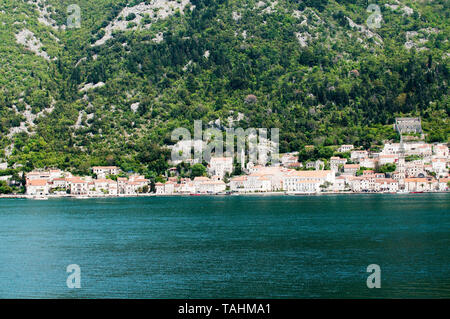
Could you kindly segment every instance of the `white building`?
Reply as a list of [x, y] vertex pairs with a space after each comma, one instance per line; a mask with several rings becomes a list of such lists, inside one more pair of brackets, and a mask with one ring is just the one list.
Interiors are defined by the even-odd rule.
[[404, 145], [405, 151], [405, 155], [415, 155], [419, 156], [428, 157], [432, 155], [432, 145], [426, 143], [420, 142], [418, 143], [405, 143]]
[[433, 190], [434, 186], [438, 189], [438, 182], [428, 178], [406, 178], [405, 181], [405, 189], [410, 192], [418, 192], [429, 191]]
[[217, 181], [211, 180], [210, 181], [206, 181], [199, 184], [198, 191], [200, 193], [207, 193], [214, 194], [222, 192], [224, 192], [226, 188], [226, 184], [221, 180]]
[[32, 180], [27, 180], [26, 187], [26, 191], [27, 195], [48, 195], [49, 193], [49, 186], [46, 179], [34, 179]]
[[398, 156], [398, 155], [393, 154], [390, 154], [386, 155], [380, 155], [378, 159], [378, 162], [380, 166], [387, 164], [393, 164], [397, 162], [399, 157]]
[[388, 178], [384, 178], [380, 179], [376, 179], [375, 182], [375, 191], [384, 192], [397, 192], [399, 188], [399, 184], [396, 180]]
[[441, 178], [440, 180], [439, 178], [438, 186], [438, 190], [441, 191], [447, 191], [449, 190], [448, 183], [450, 182], [450, 178]]
[[316, 170], [323, 170], [324, 168], [324, 162], [320, 160], [315, 160], [317, 161], [311, 161], [306, 163], [306, 168], [309, 169], [314, 168]]
[[449, 148], [444, 144], [436, 144], [434, 145], [433, 146], [433, 153], [438, 157], [442, 157], [447, 158], [449, 155]]
[[339, 170], [339, 166], [343, 165], [347, 163], [347, 159], [345, 158], [335, 157], [331, 157], [330, 160], [330, 169], [334, 171], [334, 172], [338, 172]]
[[92, 166], [93, 173], [97, 175], [97, 178], [104, 178], [108, 175], [117, 175], [119, 172], [119, 168], [116, 166], [94, 166], [93, 168]]
[[357, 172], [360, 168], [360, 165], [358, 164], [344, 164], [343, 171], [344, 169], [344, 174], [352, 175], [355, 176]]
[[400, 143], [385, 143], [383, 149], [381, 153], [383, 155], [391, 155], [398, 154], [400, 153], [401, 145]]
[[282, 166], [289, 166], [289, 164], [299, 163], [298, 162], [298, 157], [293, 155], [291, 154], [293, 153], [285, 153], [287, 154], [283, 154], [280, 159]]
[[346, 145], [341, 145], [337, 150], [337, 152], [342, 153], [348, 152], [352, 150], [353, 148], [354, 150], [354, 145], [348, 144]]
[[444, 176], [448, 175], [447, 164], [447, 160], [444, 158], [435, 158], [431, 160], [432, 170], [434, 172], [439, 176]]
[[365, 150], [354, 150], [352, 151], [351, 152], [351, 160], [354, 162], [358, 163], [360, 160], [368, 157], [368, 152]]
[[210, 175], [219, 175], [222, 179], [225, 175], [227, 173], [231, 174], [233, 170], [233, 158], [231, 157], [212, 157], [208, 166], [208, 170]]
[[363, 167], [372, 169], [376, 168], [377, 162], [377, 160], [369, 158], [363, 158], [365, 159], [360, 159], [359, 163], [360, 167]]
[[238, 176], [232, 177], [229, 184], [230, 186], [230, 191], [235, 192], [241, 192], [245, 191], [245, 188], [244, 183], [247, 179], [247, 176], [241, 175], [243, 176]]
[[88, 184], [89, 182], [82, 179], [78, 177], [71, 177], [73, 178], [68, 178], [66, 179], [67, 185], [70, 189], [70, 194], [75, 195], [88, 195], [89, 191], [89, 186]]
[[32, 171], [26, 174], [26, 179], [31, 180], [35, 180], [39, 179], [44, 180], [50, 180], [51, 176], [50, 172], [48, 171]]
[[284, 190], [294, 192], [298, 190], [298, 186], [297, 182], [302, 181], [313, 181], [315, 184], [318, 180], [319, 186], [324, 184], [327, 182], [332, 185], [335, 181], [335, 173], [331, 170], [320, 170], [318, 171], [291, 171], [284, 175], [283, 180], [283, 186]]
[[346, 186], [346, 180], [345, 176], [339, 176], [338, 178], [337, 176], [333, 185], [333, 191], [337, 192], [344, 191]]
[[411, 177], [417, 177], [422, 174], [423, 175], [425, 175], [425, 171], [423, 162], [419, 160], [417, 161], [409, 162], [405, 163], [405, 166], [406, 176]]
[[291, 187], [290, 192], [301, 193], [316, 193], [320, 192], [320, 187], [321, 183], [320, 180], [313, 179], [311, 180], [301, 180], [294, 183], [293, 187]]

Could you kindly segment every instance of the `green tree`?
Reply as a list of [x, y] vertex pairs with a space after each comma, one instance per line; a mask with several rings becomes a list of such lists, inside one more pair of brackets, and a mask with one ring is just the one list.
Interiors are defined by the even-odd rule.
[[206, 174], [206, 170], [205, 166], [199, 163], [195, 164], [194, 164], [191, 169], [191, 177], [205, 176]]
[[5, 181], [0, 181], [0, 194], [11, 194], [13, 191], [13, 189], [8, 185], [7, 184]]

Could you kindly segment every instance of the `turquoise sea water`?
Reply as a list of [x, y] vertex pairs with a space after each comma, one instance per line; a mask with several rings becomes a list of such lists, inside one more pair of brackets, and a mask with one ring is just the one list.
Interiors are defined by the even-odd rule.
[[[242, 298], [381, 298], [450, 297], [450, 194], [425, 194], [387, 195], [369, 194], [364, 195], [296, 196], [236, 196], [85, 199], [53, 199], [46, 201], [14, 199], [0, 199], [0, 298]], [[70, 263], [81, 266], [81, 289], [68, 289], [66, 268]], [[367, 289], [368, 264], [378, 264], [381, 268], [381, 289]]]

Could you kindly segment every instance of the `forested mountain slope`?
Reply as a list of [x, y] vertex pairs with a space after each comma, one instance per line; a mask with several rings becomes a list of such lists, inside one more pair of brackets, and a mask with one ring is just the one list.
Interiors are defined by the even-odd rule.
[[[449, 1], [376, 1], [382, 18], [378, 26], [370, 2], [359, 0], [330, 1], [262, 0], [151, 0], [146, 1], [88, 0], [0, 0], [0, 158], [7, 159], [10, 164], [23, 163], [27, 169], [52, 165], [85, 173], [92, 164], [118, 164], [125, 170], [136, 170], [150, 175], [161, 172], [166, 166], [167, 153], [159, 147], [170, 143], [170, 132], [180, 126], [192, 129], [194, 120], [202, 120], [204, 124], [220, 119], [221, 127], [230, 125], [230, 116], [238, 127], [280, 127], [280, 151], [295, 151], [308, 144], [325, 147], [342, 143], [352, 143], [369, 147], [397, 137], [391, 126], [395, 117], [400, 115], [421, 116], [428, 141], [449, 141], [448, 117], [450, 104], [448, 95], [450, 14]], [[75, 1], [80, 9], [80, 28], [76, 24], [77, 7], [70, 7]]]

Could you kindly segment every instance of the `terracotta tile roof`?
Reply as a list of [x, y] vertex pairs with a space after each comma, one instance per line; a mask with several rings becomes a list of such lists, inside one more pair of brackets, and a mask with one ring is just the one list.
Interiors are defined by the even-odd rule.
[[27, 183], [28, 186], [46, 186], [47, 182], [47, 180], [43, 179], [37, 179], [33, 180], [28, 180]]

